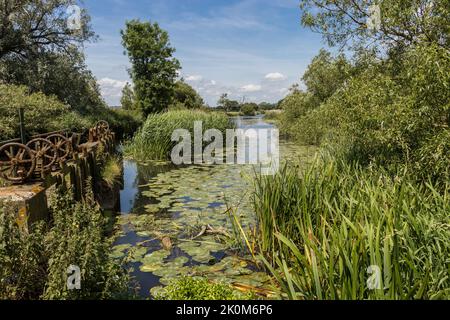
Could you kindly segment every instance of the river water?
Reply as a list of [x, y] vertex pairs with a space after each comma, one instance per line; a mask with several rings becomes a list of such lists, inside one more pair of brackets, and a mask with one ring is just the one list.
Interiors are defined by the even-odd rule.
[[[150, 292], [155, 293], [173, 279], [182, 276], [200, 276], [215, 281], [225, 282], [238, 287], [259, 288], [266, 290], [275, 290], [270, 278], [251, 264], [249, 256], [239, 255], [231, 248], [235, 245], [228, 236], [233, 233], [228, 209], [233, 208], [233, 212], [244, 228], [253, 228], [256, 222], [251, 203], [251, 194], [255, 169], [252, 165], [197, 165], [177, 167], [165, 162], [142, 164], [124, 160], [124, 187], [120, 194], [121, 206], [121, 215], [117, 226], [118, 236], [114, 246], [113, 257], [120, 259], [126, 257], [128, 265], [132, 270], [132, 274], [139, 287], [139, 293], [142, 298], [151, 298]], [[282, 161], [294, 160], [301, 163], [311, 162], [316, 149], [297, 146], [280, 140], [280, 154]], [[246, 129], [274, 128], [274, 125], [264, 121], [262, 116], [255, 117], [239, 117], [234, 119], [237, 128]]]

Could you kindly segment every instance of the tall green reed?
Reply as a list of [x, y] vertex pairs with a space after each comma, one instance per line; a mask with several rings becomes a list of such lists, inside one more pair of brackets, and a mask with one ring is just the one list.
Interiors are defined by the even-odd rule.
[[222, 132], [231, 127], [230, 120], [224, 113], [212, 112], [207, 112], [195, 110], [174, 110], [163, 113], [149, 115], [142, 128], [137, 132], [132, 141], [124, 146], [124, 154], [139, 161], [154, 160], [165, 160], [169, 159], [171, 150], [178, 143], [171, 141], [172, 133], [177, 129], [185, 129], [189, 131], [193, 139], [194, 128], [194, 124], [197, 120], [202, 122], [203, 133], [209, 129], [217, 129]]

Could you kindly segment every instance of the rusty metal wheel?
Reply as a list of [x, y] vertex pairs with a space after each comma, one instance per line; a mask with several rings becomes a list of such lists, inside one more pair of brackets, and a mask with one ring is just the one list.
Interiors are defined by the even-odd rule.
[[71, 153], [72, 149], [72, 145], [71, 140], [60, 134], [55, 134], [47, 137], [47, 141], [48, 139], [55, 147], [57, 155], [57, 159], [55, 160], [58, 162], [62, 162], [66, 160], [68, 160], [67, 159]]
[[36, 160], [32, 151], [26, 146], [22, 144], [18, 143], [9, 143], [0, 147], [0, 176], [4, 179], [11, 182], [16, 183], [23, 183], [27, 179], [32, 176], [36, 165]]
[[98, 122], [97, 121], [96, 127], [106, 132], [107, 131], [110, 129], [109, 124], [109, 123], [103, 120], [102, 120]]
[[98, 122], [97, 123], [95, 127], [97, 131], [99, 139], [104, 138], [109, 134], [110, 128], [108, 122], [102, 120]]
[[47, 139], [40, 138], [36, 138], [27, 143], [27, 148], [28, 146], [35, 157], [36, 161], [36, 167], [38, 170], [42, 170], [46, 171], [51, 170], [56, 161], [58, 157], [58, 153], [56, 147], [52, 142]]

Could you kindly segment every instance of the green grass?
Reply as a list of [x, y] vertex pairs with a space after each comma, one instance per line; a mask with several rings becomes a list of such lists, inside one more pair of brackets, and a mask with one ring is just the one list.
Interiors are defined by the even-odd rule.
[[177, 129], [186, 129], [191, 133], [193, 142], [194, 121], [201, 121], [203, 126], [203, 132], [209, 129], [217, 129], [222, 132], [231, 127], [230, 121], [226, 114], [217, 112], [209, 112], [189, 110], [176, 110], [158, 114], [153, 114], [149, 116], [141, 129], [136, 134], [132, 141], [124, 146], [124, 154], [139, 161], [156, 160], [166, 160], [170, 158], [170, 153], [172, 149], [177, 143], [171, 141], [172, 133]]
[[104, 182], [110, 187], [113, 187], [115, 184], [120, 182], [122, 172], [121, 161], [117, 156], [110, 156], [105, 162], [101, 170], [101, 177]]
[[[404, 172], [392, 178], [381, 171], [363, 169], [334, 161], [314, 164], [304, 173], [293, 167], [286, 167], [275, 176], [258, 178], [254, 198], [254, 205], [258, 221], [257, 242], [261, 259], [277, 279], [289, 299], [447, 299], [450, 295], [449, 265], [450, 259], [450, 204], [449, 185], [440, 192], [431, 184], [417, 184]], [[376, 290], [369, 290], [367, 283], [370, 276], [367, 270], [371, 266], [377, 266], [381, 272], [381, 288]]]

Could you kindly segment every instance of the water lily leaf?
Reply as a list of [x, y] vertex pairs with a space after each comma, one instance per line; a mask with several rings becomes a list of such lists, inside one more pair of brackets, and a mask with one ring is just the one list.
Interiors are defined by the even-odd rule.
[[208, 253], [209, 254], [197, 255], [192, 255], [192, 259], [197, 262], [200, 263], [208, 263], [213, 260], [216, 259]]
[[175, 277], [181, 273], [181, 268], [171, 267], [167, 267], [167, 265], [159, 269], [154, 271], [153, 274], [159, 277], [163, 277], [161, 278], [168, 277]]
[[150, 294], [155, 298], [160, 297], [158, 296], [164, 295], [165, 289], [163, 286], [157, 286], [150, 289]]
[[131, 261], [137, 262], [138, 261], [142, 260], [143, 256], [146, 254], [148, 249], [144, 247], [137, 247], [139, 248], [134, 248], [130, 250], [130, 257]]
[[116, 250], [115, 250], [113, 251], [109, 254], [109, 256], [110, 258], [115, 259], [119, 259], [125, 256], [125, 252]]
[[140, 237], [151, 237], [152, 233], [148, 231], [138, 231], [136, 234]]
[[150, 254], [145, 255], [142, 261], [145, 264], [153, 264], [158, 263], [162, 264], [164, 259], [166, 259], [170, 254], [170, 252], [165, 250], [158, 250], [160, 251], [155, 251]]
[[120, 244], [122, 245], [117, 245], [113, 247], [113, 250], [116, 251], [124, 251], [132, 247], [132, 245], [130, 244]]
[[162, 263], [157, 263], [149, 264], [151, 263], [148, 263], [141, 265], [139, 268], [141, 272], [148, 272], [152, 273], [162, 268]]

